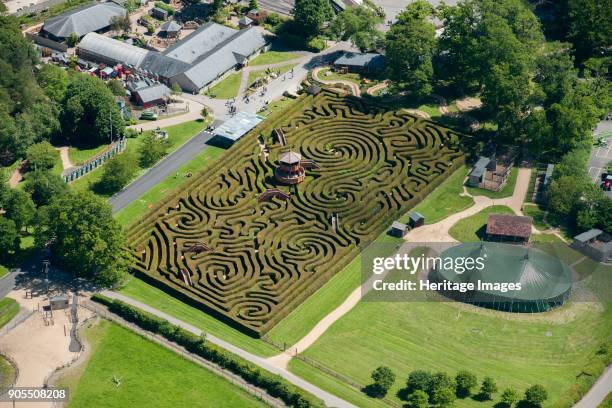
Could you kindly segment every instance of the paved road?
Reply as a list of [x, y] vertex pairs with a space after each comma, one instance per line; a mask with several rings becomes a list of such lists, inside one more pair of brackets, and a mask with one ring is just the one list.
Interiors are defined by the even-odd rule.
[[[210, 334], [206, 332], [206, 339], [212, 343], [217, 345], [272, 373], [280, 375], [288, 381], [322, 399], [328, 407], [349, 408], [356, 408], [354, 405], [327, 392], [308, 382], [288, 371], [274, 366], [263, 358], [250, 353]], [[117, 299], [146, 311], [166, 320], [198, 336], [202, 334], [202, 330], [136, 300], [116, 292], [108, 291], [103, 291], [102, 294], [113, 299]]]
[[598, 380], [588, 392], [573, 408], [591, 408], [599, 406], [601, 402], [605, 399], [608, 394], [612, 392], [612, 366], [609, 366], [606, 370], [600, 377]]
[[[612, 120], [602, 120], [593, 133], [593, 137], [596, 139], [602, 136], [607, 138], [607, 147], [594, 147], [591, 154], [588, 165], [588, 172], [591, 179], [599, 185], [600, 179], [600, 175], [610, 161], [612, 163]], [[612, 198], [612, 192], [607, 192], [608, 197]]]
[[192, 159], [208, 146], [206, 142], [211, 139], [213, 135], [207, 131], [202, 131], [169, 155], [164, 158], [135, 181], [131, 183], [124, 189], [110, 198], [109, 201], [112, 207], [114, 213], [118, 212], [134, 201], [147, 191], [177, 171], [184, 164]]

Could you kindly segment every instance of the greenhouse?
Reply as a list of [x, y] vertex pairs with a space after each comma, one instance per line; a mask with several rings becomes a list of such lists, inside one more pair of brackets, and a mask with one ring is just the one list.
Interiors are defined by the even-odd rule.
[[563, 304], [570, 296], [572, 285], [572, 273], [568, 266], [561, 260], [537, 248], [500, 243], [483, 242], [461, 244], [445, 250], [440, 256], [444, 258], [474, 258], [481, 258], [480, 269], [476, 265], [462, 273], [457, 273], [454, 269], [441, 267], [431, 272], [434, 280], [458, 283], [472, 283], [475, 289], [464, 293], [456, 292], [441, 292], [447, 297], [460, 301], [502, 311], [527, 313], [544, 312]]

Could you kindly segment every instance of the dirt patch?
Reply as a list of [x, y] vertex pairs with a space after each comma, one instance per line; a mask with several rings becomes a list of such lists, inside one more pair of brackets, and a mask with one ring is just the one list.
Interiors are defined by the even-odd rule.
[[482, 106], [482, 102], [479, 98], [469, 97], [464, 97], [466, 98], [459, 99], [455, 101], [457, 108], [460, 112], [467, 112], [476, 109], [480, 108]]

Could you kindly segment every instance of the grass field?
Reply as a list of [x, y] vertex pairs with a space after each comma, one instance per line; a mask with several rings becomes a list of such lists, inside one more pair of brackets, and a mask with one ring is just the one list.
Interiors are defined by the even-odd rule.
[[9, 269], [5, 266], [1, 264], [0, 265], [0, 278], [2, 278], [8, 274], [9, 273]]
[[190, 179], [185, 178], [185, 174], [190, 172], [194, 174], [213, 163], [221, 157], [226, 150], [213, 146], [209, 146], [195, 157], [180, 168], [178, 179], [174, 174], [168, 177], [143, 194], [138, 200], [134, 201], [117, 213], [116, 212], [115, 217], [122, 225], [126, 226], [136, 221], [146, 214], [146, 212], [160, 200], [170, 194], [182, 184]]
[[[247, 86], [251, 86], [255, 81], [262, 77], [266, 76], [266, 69], [250, 71], [247, 82]], [[272, 70], [277, 72], [279, 76], [285, 74], [290, 70], [298, 64], [286, 64]]]
[[8, 298], [0, 299], [0, 327], [2, 327], [8, 323], [19, 311], [20, 307], [18, 303], [14, 299]]
[[477, 242], [483, 239], [488, 217], [491, 214], [514, 214], [513, 210], [507, 206], [495, 205], [484, 209], [478, 213], [463, 219], [458, 222], [450, 228], [449, 233], [453, 238], [461, 242]]
[[[513, 385], [520, 392], [530, 385], [540, 383], [546, 387], [553, 403], [573, 383], [601, 345], [612, 333], [612, 316], [609, 309], [605, 312], [591, 304], [577, 305], [579, 315], [566, 319], [563, 309], [552, 312], [549, 319], [519, 315], [507, 315], [463, 305], [443, 302], [361, 302], [326, 332], [315, 344], [305, 351], [303, 355], [365, 386], [370, 383], [370, 372], [380, 365], [387, 365], [397, 374], [397, 381], [388, 395], [399, 403], [396, 393], [403, 387], [408, 373], [416, 369], [444, 371], [454, 375], [458, 370], [465, 369], [472, 371], [481, 379], [486, 375], [492, 376], [497, 382], [500, 389]], [[300, 361], [292, 360], [290, 370], [361, 407], [378, 406], [380, 402], [368, 398], [345, 384]], [[456, 407], [485, 407], [493, 404], [477, 402], [469, 398], [457, 401]], [[498, 401], [499, 393], [493, 399]]]
[[222, 338], [227, 341], [252, 353], [262, 356], [271, 356], [279, 353], [276, 349], [264, 342], [253, 338], [235, 329], [198, 309], [192, 307], [156, 288], [147, 284], [139, 279], [134, 278], [129, 281], [125, 287], [120, 290], [120, 292], [134, 299], [138, 300], [197, 327], [205, 332]]
[[109, 146], [107, 145], [102, 145], [92, 148], [82, 148], [71, 146], [68, 151], [70, 160], [73, 165], [80, 165], [96, 155], [101, 152]]
[[533, 224], [537, 229], [542, 231], [550, 228], [544, 221], [545, 212], [538, 204], [524, 203], [522, 212], [523, 211], [524, 215], [533, 217]]
[[[327, 68], [320, 70], [317, 74], [319, 79], [329, 81], [348, 81], [354, 83], [359, 86], [361, 86], [361, 81], [362, 79], [360, 75], [355, 73], [348, 73], [344, 74], [338, 73], [333, 71]], [[372, 86], [373, 84], [369, 85]]]
[[278, 51], [269, 51], [259, 55], [249, 62], [249, 66], [266, 65], [280, 63], [286, 61], [298, 58], [301, 56], [295, 53]]
[[[205, 127], [207, 121], [199, 121], [195, 121], [185, 122], [177, 125], [164, 128], [168, 133], [168, 137], [169, 145], [167, 149], [167, 154], [169, 154], [193, 137]], [[104, 165], [69, 184], [76, 191], [89, 190], [93, 191], [94, 186], [102, 177]], [[138, 150], [145, 134], [145, 132], [132, 139], [127, 139], [127, 145], [123, 154], [132, 154], [136, 160], [138, 156]], [[135, 175], [134, 179], [138, 177], [148, 169], [141, 169], [136, 161], [134, 164], [138, 170]]]
[[474, 196], [484, 196], [495, 199], [504, 198], [512, 196], [516, 182], [518, 174], [518, 167], [512, 167], [511, 171], [505, 186], [498, 192], [488, 190], [474, 187], [466, 187], [467, 191]]
[[[466, 175], [469, 170], [466, 166], [457, 170], [421, 202], [413, 209], [425, 217], [427, 224], [432, 224], [442, 220], [455, 213], [470, 207], [474, 202], [472, 198], [467, 196], [460, 196], [463, 192], [463, 182]], [[400, 220], [404, 223], [408, 221], [408, 214]]]
[[228, 99], [236, 97], [238, 93], [240, 87], [242, 75], [240, 71], [237, 73], [233, 73], [229, 75], [216, 84], [207, 91], [206, 95], [213, 98], [222, 99]]
[[264, 404], [233, 384], [207, 370], [183, 358], [171, 351], [113, 323], [102, 321], [99, 326], [91, 329], [99, 339], [87, 364], [77, 381], [73, 377], [70, 401], [68, 407], [74, 408], [98, 406], [102, 400], [105, 407], [182, 407], [264, 407]]

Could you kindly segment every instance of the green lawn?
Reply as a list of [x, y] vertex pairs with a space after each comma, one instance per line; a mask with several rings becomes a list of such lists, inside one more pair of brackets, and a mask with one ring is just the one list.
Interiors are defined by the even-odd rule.
[[268, 104], [265, 110], [260, 114], [264, 116], [268, 116], [278, 111], [286, 109], [290, 105], [296, 100], [286, 97], [282, 98], [274, 101]]
[[102, 145], [92, 148], [82, 148], [71, 146], [69, 149], [69, 157], [72, 164], [76, 166], [80, 165], [84, 163], [108, 147], [108, 145]]
[[541, 209], [539, 205], [535, 204], [525, 203], [524, 202], [522, 212], [523, 210], [524, 215], [532, 217], [534, 226], [539, 230], [542, 231], [549, 229], [549, 226], [544, 222], [545, 210]]
[[2, 298], [0, 301], [0, 327], [2, 327], [8, 323], [19, 311], [20, 306], [14, 299], [8, 298]]
[[449, 233], [453, 238], [461, 242], [478, 242], [484, 238], [484, 231], [486, 227], [487, 219], [490, 214], [514, 214], [513, 210], [506, 206], [496, 205], [488, 207], [477, 213], [469, 217], [462, 219], [450, 228]]
[[233, 73], [229, 75], [216, 84], [206, 92], [206, 95], [213, 98], [224, 99], [228, 99], [236, 97], [238, 93], [240, 87], [242, 75], [240, 71], [237, 73]]
[[[247, 86], [251, 86], [255, 81], [262, 77], [266, 76], [266, 69], [250, 71], [247, 82]], [[272, 70], [277, 72], [279, 76], [285, 74], [290, 70], [298, 64], [286, 64]]]
[[[398, 378], [387, 396], [399, 403], [396, 393], [403, 387], [410, 371], [418, 369], [447, 372], [453, 375], [462, 368], [472, 371], [481, 379], [487, 375], [495, 379], [500, 389], [513, 385], [521, 394], [525, 388], [536, 383], [544, 384], [553, 403], [569, 388], [589, 363], [604, 340], [612, 336], [612, 315], [609, 308], [604, 312], [592, 305], [584, 304], [577, 305], [579, 315], [565, 318], [563, 309], [554, 311], [543, 317], [504, 314], [445, 302], [367, 302], [363, 301], [339, 320], [313, 345], [302, 354], [364, 386], [371, 382], [370, 375], [377, 366], [386, 365], [395, 372]], [[321, 387], [362, 407], [380, 407], [380, 401], [371, 399], [345, 384], [298, 360], [290, 362], [290, 370]], [[498, 401], [499, 394], [495, 394], [492, 402], [477, 402], [469, 398], [457, 401], [455, 407], [489, 407]]]
[[[194, 136], [204, 128], [207, 122], [203, 120], [195, 120], [164, 128], [168, 133], [169, 146], [166, 153], [169, 154], [178, 148]], [[70, 183], [70, 185], [73, 189], [78, 191], [87, 190], [93, 190], [93, 186], [101, 179], [104, 166], [102, 166], [80, 178]], [[146, 132], [138, 135], [136, 138], [127, 139], [127, 146], [123, 154], [127, 153], [133, 155], [136, 159], [138, 156], [138, 150]], [[141, 169], [136, 161], [133, 165], [138, 169], [135, 175], [134, 179], [143, 174], [147, 169]]]
[[11, 386], [12, 383], [15, 378], [16, 374], [14, 367], [2, 356], [0, 356], [0, 389], [6, 389]]
[[145, 215], [147, 211], [163, 198], [170, 194], [189, 179], [184, 176], [188, 173], [196, 174], [199, 171], [212, 164], [222, 156], [225, 150], [221, 148], [213, 146], [209, 146], [191, 160], [182, 166], [179, 170], [179, 178], [174, 175], [169, 176], [165, 179], [143, 194], [138, 200], [134, 201], [116, 214], [115, 217], [122, 225], [126, 226], [137, 221]]
[[9, 273], [9, 269], [3, 265], [1, 263], [0, 265], [0, 278], [2, 278], [8, 274]]
[[[362, 78], [359, 74], [353, 73], [349, 73], [343, 74], [335, 72], [327, 68], [320, 70], [317, 74], [319, 79], [329, 81], [341, 81], [339, 80], [352, 82], [361, 87], [361, 82]], [[373, 86], [374, 84], [372, 83], [368, 86]]]
[[102, 321], [99, 327], [94, 329], [99, 340], [93, 349], [93, 353], [77, 381], [67, 382], [72, 385], [68, 407], [74, 408], [100, 406], [102, 400], [105, 407], [151, 408], [156, 407], [263, 407], [267, 406], [241, 389], [206, 369], [139, 335], [113, 323]]
[[192, 307], [156, 288], [136, 278], [132, 278], [120, 292], [134, 299], [138, 300], [197, 327], [204, 331], [227, 341], [252, 353], [262, 356], [271, 356], [278, 353], [276, 349], [261, 340], [255, 339], [233, 328], [198, 309]]
[[[463, 182], [469, 169], [466, 166], [458, 169], [420, 203], [413, 209], [425, 217], [427, 224], [432, 224], [442, 220], [453, 214], [461, 211], [472, 206], [474, 202], [472, 198], [468, 196], [460, 196], [463, 192]], [[406, 223], [408, 220], [408, 214], [399, 221]]]
[[278, 51], [269, 51], [259, 55], [249, 62], [249, 66], [265, 65], [274, 64], [298, 58], [301, 56], [295, 53]]
[[[292, 345], [307, 334], [319, 321], [344, 301], [361, 283], [361, 269], [363, 254], [356, 257], [343, 269], [332, 278], [326, 284], [293, 310], [290, 314], [271, 329], [267, 336], [278, 344]], [[389, 236], [385, 232], [374, 241], [373, 250], [378, 250], [379, 245], [384, 244], [381, 249], [390, 252], [384, 256], [390, 255], [396, 247], [402, 243], [401, 239]]]
[[466, 187], [469, 193], [474, 196], [484, 196], [495, 199], [509, 197], [513, 194], [516, 181], [518, 174], [518, 167], [512, 167], [511, 171], [505, 186], [498, 192], [488, 190], [475, 187]]

